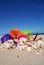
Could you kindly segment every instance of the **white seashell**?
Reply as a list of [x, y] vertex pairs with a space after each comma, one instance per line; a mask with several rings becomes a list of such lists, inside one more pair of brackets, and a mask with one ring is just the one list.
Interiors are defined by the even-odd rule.
[[30, 52], [32, 51], [31, 47], [27, 47], [27, 51]]
[[15, 43], [12, 41], [14, 40], [8, 40], [7, 42], [11, 44]]
[[13, 40], [8, 40], [9, 42], [13, 42]]
[[20, 38], [19, 41], [27, 41], [27, 39], [25, 38]]
[[7, 40], [5, 43], [4, 41], [4, 45], [7, 49], [8, 48], [12, 47], [13, 44], [10, 44]]
[[23, 46], [25, 44], [21, 41], [20, 40], [19, 45]]
[[19, 46], [18, 44], [17, 49], [22, 50], [22, 46]]
[[37, 48], [37, 44], [35, 43], [36, 44], [32, 45], [33, 48]]

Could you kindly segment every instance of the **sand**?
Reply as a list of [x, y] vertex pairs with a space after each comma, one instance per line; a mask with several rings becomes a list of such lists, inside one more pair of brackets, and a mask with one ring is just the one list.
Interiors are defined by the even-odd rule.
[[[42, 55], [37, 55], [35, 52], [35, 51], [30, 52], [26, 51], [21, 51], [17, 49], [12, 50], [14, 49], [7, 50], [9, 49], [6, 49], [2, 50], [4, 49], [0, 50], [0, 65], [44, 65], [44, 47], [41, 54]], [[42, 37], [44, 42], [44, 35], [40, 36], [37, 37]]]

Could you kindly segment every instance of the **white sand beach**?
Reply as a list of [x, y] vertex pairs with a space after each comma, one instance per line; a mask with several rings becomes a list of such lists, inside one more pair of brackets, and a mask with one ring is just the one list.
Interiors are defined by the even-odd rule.
[[[42, 55], [37, 55], [35, 52], [35, 51], [30, 52], [26, 51], [21, 51], [17, 49], [9, 49], [11, 50], [6, 49], [2, 50], [4, 49], [0, 50], [0, 65], [44, 65], [44, 47], [41, 54]], [[43, 38], [43, 42], [44, 40], [44, 35], [39, 35], [38, 38], [41, 37]]]

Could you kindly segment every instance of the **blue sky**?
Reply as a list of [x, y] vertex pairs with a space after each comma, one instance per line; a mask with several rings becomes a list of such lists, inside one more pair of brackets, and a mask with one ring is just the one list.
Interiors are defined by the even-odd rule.
[[32, 30], [32, 32], [44, 32], [44, 0], [0, 0], [0, 35], [3, 34], [8, 33], [10, 29], [14, 28], [18, 28], [20, 30]]

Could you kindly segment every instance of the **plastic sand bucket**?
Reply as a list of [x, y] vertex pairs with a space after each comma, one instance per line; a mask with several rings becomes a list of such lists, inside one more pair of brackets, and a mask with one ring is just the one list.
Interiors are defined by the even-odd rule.
[[20, 34], [17, 39], [19, 40], [17, 41], [28, 41], [28, 36], [25, 34]]
[[6, 41], [11, 39], [11, 38], [10, 34], [5, 34], [5, 35], [1, 37], [1, 42], [4, 43]]
[[19, 29], [14, 28], [10, 30], [9, 33], [11, 35], [12, 39], [18, 38], [17, 37], [18, 35], [22, 33], [18, 30]]

